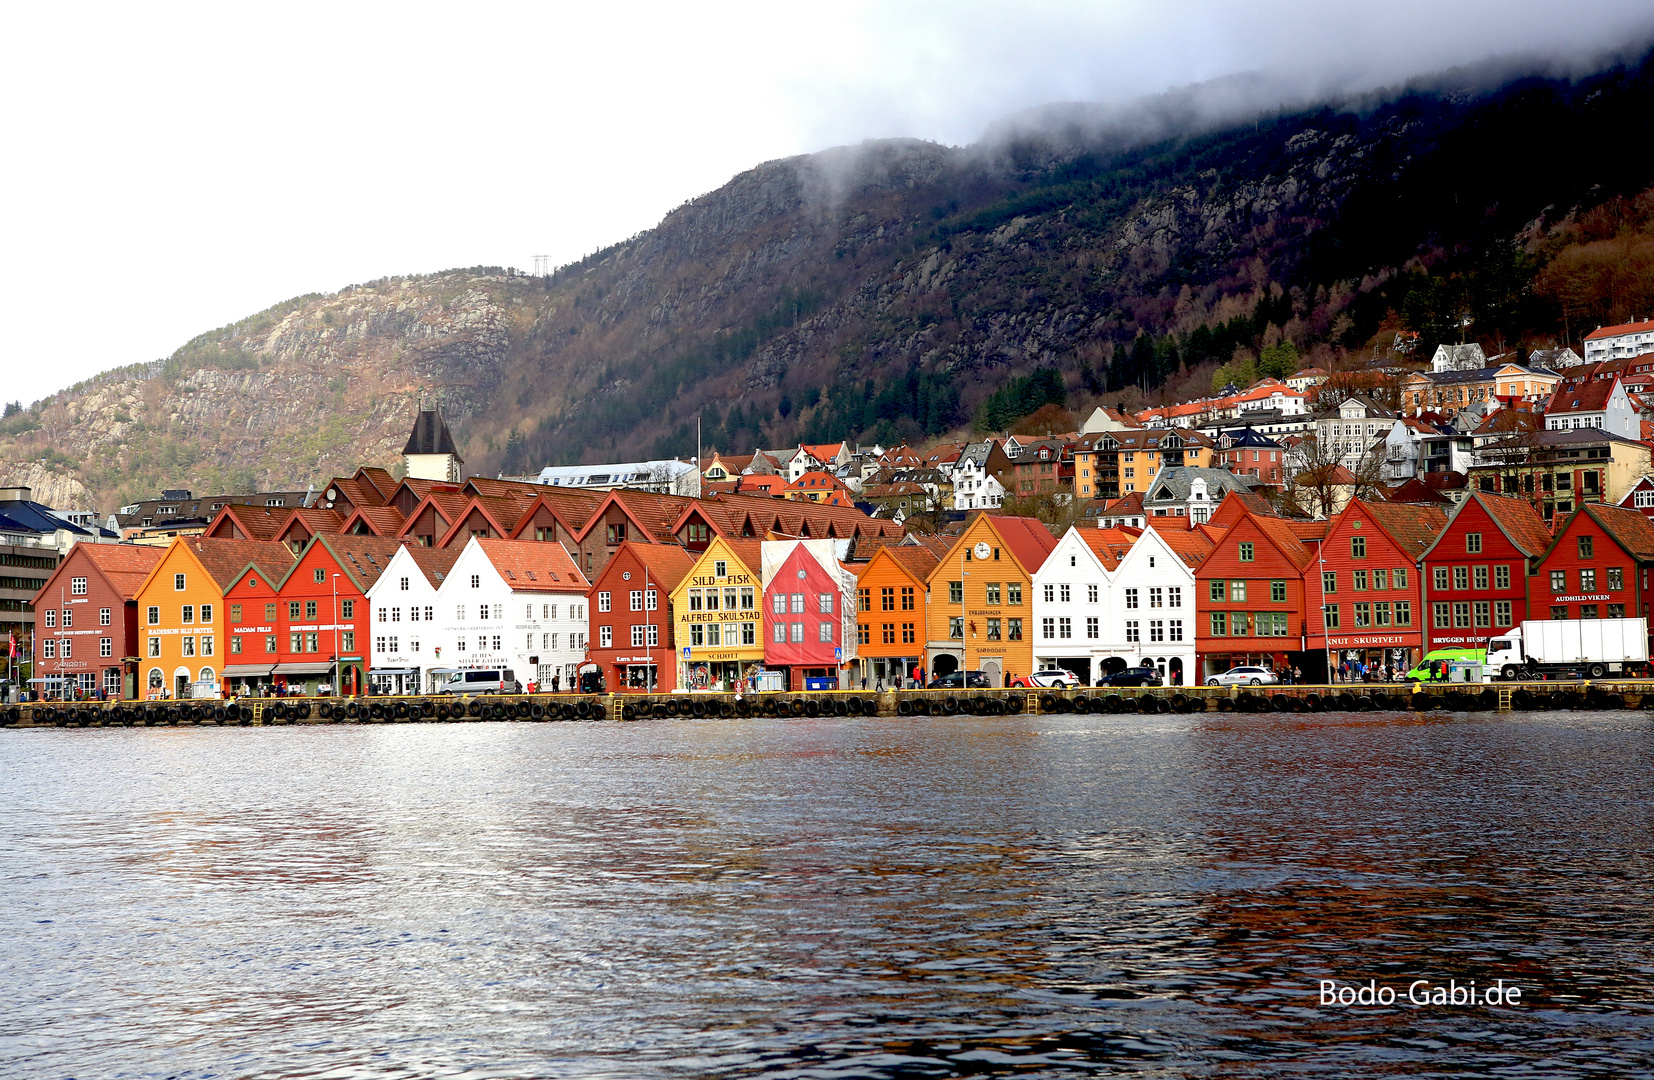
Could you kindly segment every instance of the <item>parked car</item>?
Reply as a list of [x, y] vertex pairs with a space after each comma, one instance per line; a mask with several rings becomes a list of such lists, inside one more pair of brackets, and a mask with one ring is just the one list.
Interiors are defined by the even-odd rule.
[[436, 687], [439, 694], [478, 694], [482, 693], [509, 694], [522, 694], [522, 686], [516, 679], [514, 671], [507, 669], [473, 670], [452, 672], [447, 681]]
[[1255, 666], [1236, 666], [1225, 672], [1209, 677], [1206, 681], [1206, 686], [1237, 685], [1235, 684], [1252, 685], [1276, 684], [1280, 681], [1273, 672], [1266, 668]]
[[937, 690], [972, 688], [991, 688], [991, 683], [986, 674], [978, 669], [966, 672], [956, 671], [933, 680], [927, 685], [926, 689]]
[[1080, 680], [1074, 672], [1060, 668], [1035, 671], [1029, 678], [1034, 687], [1047, 688], [1072, 688], [1080, 685]]
[[1125, 687], [1162, 686], [1162, 680], [1156, 668], [1153, 665], [1126, 669], [1103, 678], [1098, 685]]

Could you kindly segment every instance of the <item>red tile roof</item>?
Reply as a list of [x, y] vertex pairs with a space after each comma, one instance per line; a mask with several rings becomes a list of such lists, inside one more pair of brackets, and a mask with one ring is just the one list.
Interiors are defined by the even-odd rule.
[[676, 588], [693, 567], [698, 556], [675, 544], [647, 543], [627, 541], [618, 547], [610, 564], [614, 565], [621, 553], [626, 552], [647, 569], [651, 581], [660, 585], [664, 591], [670, 592]]
[[1513, 543], [1527, 555], [1536, 556], [1543, 554], [1549, 547], [1553, 538], [1550, 530], [1532, 504], [1523, 499], [1478, 491], [1471, 491], [1469, 498], [1478, 502]]
[[1415, 563], [1445, 529], [1448, 516], [1446, 511], [1437, 506], [1354, 500], [1344, 512], [1370, 520], [1386, 533]]
[[541, 542], [478, 538], [477, 543], [489, 561], [514, 591], [566, 592], [571, 590], [586, 591], [590, 584], [561, 544]]
[[1184, 527], [1184, 518], [1149, 518], [1149, 525], [1154, 528], [1158, 536], [1191, 567], [1199, 566], [1216, 545], [1209, 529], [1202, 528], [1191, 529]]
[[413, 544], [408, 544], [406, 549], [429, 583], [434, 587], [439, 587], [462, 552], [463, 548], [439, 548]]
[[1141, 533], [1137, 530], [1129, 530], [1118, 528], [1098, 528], [1076, 527], [1075, 531], [1081, 540], [1098, 558], [1108, 571], [1113, 572], [1131, 548], [1136, 539]]
[[71, 551], [93, 563], [123, 599], [133, 599], [145, 579], [165, 555], [166, 547], [145, 545], [81, 543], [75, 546]]
[[1654, 522], [1640, 510], [1618, 506], [1592, 503], [1585, 503], [1580, 510], [1587, 514], [1629, 554], [1640, 561], [1654, 561]]
[[1586, 341], [1637, 333], [1647, 333], [1654, 332], [1654, 319], [1635, 323], [1622, 324], [1606, 327], [1602, 327], [1585, 336]]
[[249, 563], [254, 564], [265, 578], [275, 580], [285, 576], [298, 557], [286, 544], [273, 542], [234, 540], [202, 537], [192, 537], [175, 542], [184, 543], [221, 588], [227, 588], [235, 582], [241, 572]]
[[1044, 523], [1035, 518], [1010, 516], [988, 515], [993, 526], [1009, 548], [1025, 572], [1031, 575], [1037, 571], [1057, 544], [1058, 540]]
[[1601, 411], [1605, 409], [1615, 387], [1619, 381], [1616, 376], [1605, 379], [1569, 379], [1558, 385], [1552, 396], [1545, 415], [1556, 415], [1577, 412]]

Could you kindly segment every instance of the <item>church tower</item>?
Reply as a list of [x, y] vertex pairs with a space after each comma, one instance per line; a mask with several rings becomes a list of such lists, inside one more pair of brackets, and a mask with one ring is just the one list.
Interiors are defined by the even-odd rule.
[[447, 425], [438, 410], [420, 410], [403, 453], [406, 477], [447, 482], [460, 482], [463, 462]]

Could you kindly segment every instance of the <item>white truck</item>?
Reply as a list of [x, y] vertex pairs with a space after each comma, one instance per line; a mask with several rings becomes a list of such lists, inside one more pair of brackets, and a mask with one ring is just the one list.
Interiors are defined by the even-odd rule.
[[1649, 660], [1647, 619], [1637, 618], [1573, 620], [1529, 620], [1487, 641], [1486, 665], [1504, 680], [1531, 679], [1543, 676], [1569, 676], [1595, 679], [1624, 673], [1628, 665], [1644, 664]]

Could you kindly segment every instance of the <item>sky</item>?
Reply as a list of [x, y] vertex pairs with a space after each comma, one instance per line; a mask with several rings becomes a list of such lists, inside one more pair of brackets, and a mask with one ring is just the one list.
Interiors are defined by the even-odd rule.
[[1268, 85], [1363, 89], [1516, 52], [1575, 59], [1647, 40], [1654, 18], [1646, 0], [1395, 0], [1383, 5], [1274, 0], [1016, 2], [654, 3], [269, 3], [35, 4], [9, 10], [1, 76], [0, 168], [0, 399], [27, 403], [110, 367], [165, 357], [190, 338], [291, 297], [377, 278], [482, 264], [531, 268], [536, 254], [561, 264], [649, 227], [674, 207], [764, 160], [895, 135], [966, 145], [1007, 114], [1056, 101], [1120, 102], [1236, 73], [1268, 73]]

